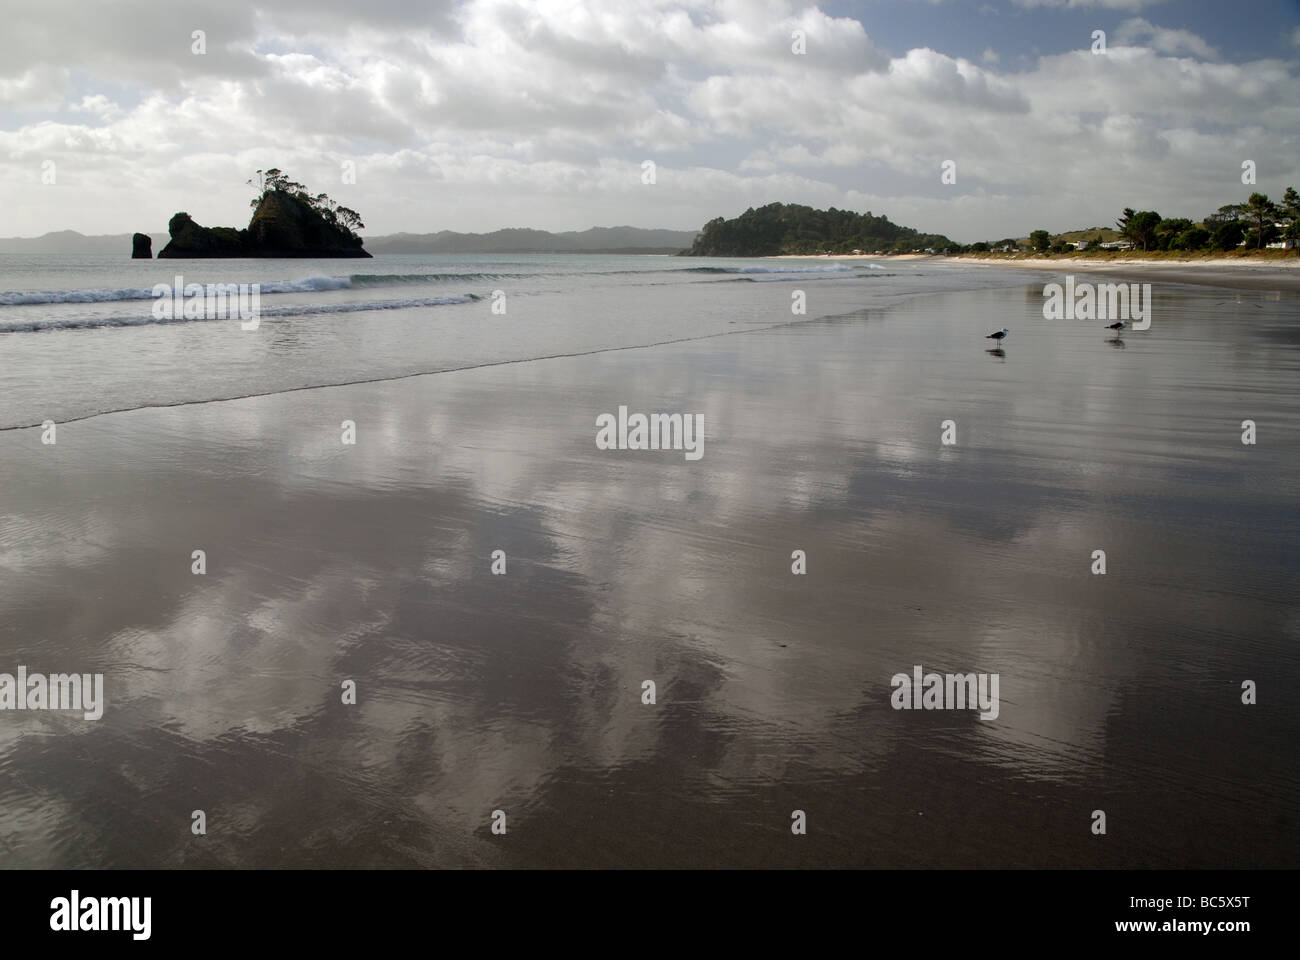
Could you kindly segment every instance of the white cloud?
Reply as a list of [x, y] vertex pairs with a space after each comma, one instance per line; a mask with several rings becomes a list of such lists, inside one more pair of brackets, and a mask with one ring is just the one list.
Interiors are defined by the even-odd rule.
[[1136, 45], [1140, 43], [1162, 54], [1175, 55], [1182, 53], [1190, 53], [1204, 59], [1216, 59], [1219, 53], [1202, 38], [1187, 30], [1161, 28], [1142, 18], [1132, 18], [1122, 22], [1115, 34], [1115, 42], [1127, 45]]
[[[151, 14], [142, 0], [126, 2], [127, 16], [93, 7], [76, 15], [106, 36], [100, 45], [81, 32], [56, 44], [37, 31], [41, 17], [73, 15], [61, 0], [15, 8], [13, 30], [0, 39], [0, 205], [7, 235], [73, 227], [88, 233], [162, 229], [172, 212], [186, 208], [201, 223], [234, 223], [246, 216], [249, 174], [271, 164], [362, 212], [371, 232], [496, 229], [508, 225], [566, 229], [617, 223], [691, 228], [747, 205], [786, 200], [836, 206], [868, 205], [898, 221], [966, 239], [1022, 233], [1028, 222], [1056, 229], [1097, 220], [1097, 211], [1138, 203], [1189, 215], [1213, 209], [1239, 193], [1240, 160], [1246, 155], [1281, 180], [1275, 191], [1300, 178], [1294, 145], [1300, 134], [1293, 62], [1222, 63], [1202, 38], [1140, 19], [1125, 20], [1105, 57], [1083, 49], [1028, 61], [1002, 50], [1021, 72], [1000, 72], [998, 52], [986, 49], [981, 64], [921, 46], [889, 57], [875, 45], [862, 23], [784, 0], [649, 0], [643, 3], [473, 0], [410, 15], [394, 0], [375, 0], [363, 23], [342, 0], [261, 10], [249, 3], [204, 4], [157, 22], [176, 44], [115, 42]], [[190, 31], [206, 23], [209, 53], [206, 58], [189, 54]], [[953, 188], [939, 184], [939, 163], [957, 161], [958, 182]], [[58, 185], [40, 185], [41, 162], [58, 161]], [[658, 163], [658, 184], [640, 183], [640, 161]], [[340, 163], [357, 162], [357, 184], [340, 183]], [[790, 51], [790, 33], [806, 34], [807, 54]], [[1060, 222], [1038, 224], [1046, 207]]]

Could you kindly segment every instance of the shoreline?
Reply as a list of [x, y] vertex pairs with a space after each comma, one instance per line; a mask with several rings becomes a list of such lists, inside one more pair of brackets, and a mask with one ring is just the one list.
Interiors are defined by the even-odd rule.
[[[755, 304], [743, 298], [736, 300], [727, 316], [749, 317], [738, 323], [650, 328], [638, 336], [595, 337], [587, 347], [555, 350], [537, 341], [521, 347], [518, 339], [512, 351], [469, 351], [452, 363], [429, 352], [427, 360], [372, 369], [355, 370], [331, 364], [326, 354], [310, 376], [271, 377], [268, 382], [243, 383], [233, 390], [229, 380], [206, 378], [201, 386], [189, 380], [161, 398], [151, 394], [142, 399], [138, 391], [117, 389], [121, 385], [109, 377], [106, 391], [85, 399], [74, 399], [53, 410], [38, 396], [45, 388], [36, 383], [29, 385], [14, 409], [31, 413], [29, 417], [0, 411], [0, 436], [8, 432], [38, 430], [47, 418], [61, 425], [147, 409], [190, 406], [367, 383], [393, 382], [460, 371], [627, 350], [637, 351], [660, 346], [748, 334], [763, 329], [845, 316], [866, 308], [885, 309], [918, 297], [939, 295], [946, 292], [972, 292], [991, 287], [1018, 286], [1032, 281], [1032, 275], [982, 274], [953, 272], [941, 277], [914, 279], [901, 277], [896, 288], [876, 286], [859, 291], [840, 289], [833, 295], [821, 298], [811, 316], [792, 317], [783, 310], [773, 317], [754, 312]], [[166, 338], [165, 325], [147, 324], [132, 327], [132, 337]], [[41, 360], [42, 340], [29, 340], [33, 362]], [[206, 325], [194, 332], [193, 336], [221, 336]], [[715, 299], [727, 288], [714, 287]], [[456, 324], [455, 316], [448, 314], [448, 323]], [[711, 288], [692, 288], [698, 294]]]
[[1170, 260], [1148, 259], [1105, 260], [1029, 258], [1021, 259], [952, 256], [936, 254], [859, 255], [800, 255], [755, 258], [765, 260], [858, 260], [882, 262], [918, 261], [957, 265], [966, 264], [1054, 272], [1059, 274], [1084, 273], [1115, 276], [1123, 279], [1150, 282], [1155, 280], [1243, 290], [1300, 292], [1300, 257], [1292, 260], [1253, 261], [1225, 258], [1194, 260]]

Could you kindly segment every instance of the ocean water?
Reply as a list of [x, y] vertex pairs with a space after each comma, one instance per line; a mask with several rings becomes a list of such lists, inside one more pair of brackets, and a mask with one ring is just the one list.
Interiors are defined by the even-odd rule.
[[[653, 256], [491, 256], [425, 257], [405, 254], [362, 261], [136, 261], [118, 258], [0, 256], [0, 429], [64, 421], [110, 411], [245, 396], [707, 336], [888, 304], [914, 292], [1014, 283], [1005, 273], [967, 268], [941, 270], [857, 261], [725, 261]], [[192, 284], [259, 284], [261, 320], [256, 330], [245, 330], [237, 318], [162, 320], [155, 318], [154, 285], [178, 286]], [[799, 288], [807, 294], [806, 313], [793, 315], [791, 292]]]
[[[147, 316], [148, 301], [72, 299], [0, 306], [4, 425], [59, 421], [57, 444], [43, 445], [41, 428], [0, 430], [0, 670], [102, 672], [104, 716], [0, 711], [0, 849], [11, 867], [332, 867], [629, 866], [1294, 867], [1300, 864], [1300, 513], [1300, 301], [1293, 295], [1154, 283], [1151, 328], [1114, 337], [1100, 322], [1044, 319], [1043, 274], [922, 263], [705, 262], [667, 258], [521, 258], [180, 264], [187, 278], [299, 285], [262, 299], [280, 309], [251, 332], [230, 321], [92, 326], [87, 317]], [[704, 453], [597, 449], [594, 418], [618, 408], [703, 415]], [[8, 293], [148, 289], [157, 265], [0, 262]], [[922, 670], [999, 675], [999, 712], [892, 709], [892, 676]], [[339, 442], [343, 419], [358, 425], [355, 446]], [[506, 290], [507, 314], [490, 313], [494, 289]], [[999, 350], [984, 335], [1005, 326], [1011, 335]], [[807, 314], [790, 314], [793, 292], [807, 295]], [[192, 834], [193, 811], [205, 811], [207, 835]], [[806, 814], [807, 835], [790, 832], [794, 810]], [[807, 555], [807, 574], [791, 573], [794, 550]], [[494, 550], [508, 557], [505, 575], [490, 572]]]

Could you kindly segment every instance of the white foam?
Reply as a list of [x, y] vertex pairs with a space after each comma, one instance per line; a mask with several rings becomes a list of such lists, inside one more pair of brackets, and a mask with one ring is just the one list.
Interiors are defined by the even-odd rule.
[[777, 274], [837, 272], [853, 270], [851, 266], [838, 263], [834, 264], [784, 267], [752, 266], [729, 268], [737, 273], [773, 273]]
[[[9, 306], [64, 303], [91, 303], [121, 301], [154, 300], [153, 287], [146, 288], [98, 289], [46, 291], [0, 291], [0, 306]], [[260, 293], [267, 294], [322, 291], [352, 288], [352, 283], [349, 277], [316, 276], [296, 281], [273, 281], [260, 283]], [[169, 277], [158, 282], [170, 284], [175, 277]]]

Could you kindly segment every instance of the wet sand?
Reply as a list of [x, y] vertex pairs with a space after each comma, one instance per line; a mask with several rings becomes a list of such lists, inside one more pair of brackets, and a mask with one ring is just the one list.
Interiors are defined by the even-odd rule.
[[[1227, 313], [1213, 292], [1163, 287], [1153, 328], [1116, 346], [1094, 325], [1043, 321], [1040, 288], [919, 297], [892, 309], [684, 343], [198, 405], [112, 414], [61, 426], [52, 447], [33, 429], [0, 434], [5, 476], [0, 522], [0, 668], [103, 671], [108, 705], [95, 723], [52, 714], [0, 714], [0, 849], [11, 867], [526, 866], [1290, 866], [1300, 864], [1299, 657], [1297, 518], [1296, 299], [1261, 297]], [[913, 668], [1000, 674], [1001, 713], [892, 710], [890, 677]], [[705, 452], [597, 450], [595, 417], [619, 408], [705, 415]], [[984, 333], [1012, 327], [1004, 355], [985, 353]], [[1241, 680], [1260, 683], [1259, 705], [1241, 705]], [[1241, 420], [1260, 424], [1256, 446], [1241, 445]], [[791, 574], [791, 551], [807, 551], [807, 575]], [[189, 832], [194, 809], [206, 811], [207, 836]], [[1108, 574], [1090, 573], [1095, 549], [1107, 550]], [[340, 443], [341, 421], [356, 421], [356, 445]], [[1107, 811], [1107, 836], [1090, 832], [1095, 809]], [[790, 832], [793, 810], [807, 813], [807, 836]], [[206, 550], [207, 574], [191, 573], [193, 550]], [[494, 809], [507, 814], [506, 836], [490, 832]], [[946, 419], [956, 421], [957, 444], [939, 443]], [[506, 574], [491, 574], [492, 551], [506, 551]], [[357, 704], [340, 702], [345, 680], [356, 681]], [[657, 703], [642, 703], [643, 681], [656, 682]]]

